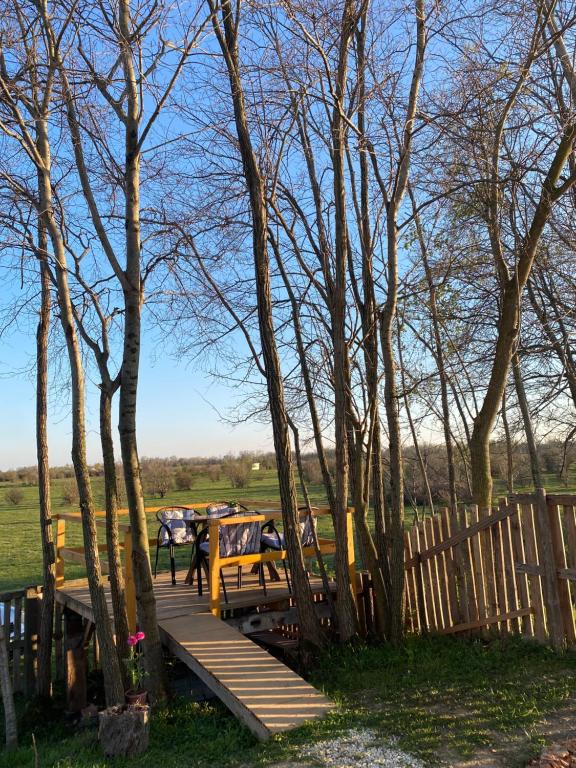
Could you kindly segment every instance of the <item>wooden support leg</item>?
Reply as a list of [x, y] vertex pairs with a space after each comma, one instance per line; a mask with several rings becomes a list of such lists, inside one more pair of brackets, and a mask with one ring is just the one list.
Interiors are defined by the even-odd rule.
[[80, 712], [87, 704], [87, 659], [85, 643], [85, 632], [82, 619], [79, 615], [67, 609], [64, 614], [65, 626], [66, 672], [66, 697], [67, 711], [71, 713]]

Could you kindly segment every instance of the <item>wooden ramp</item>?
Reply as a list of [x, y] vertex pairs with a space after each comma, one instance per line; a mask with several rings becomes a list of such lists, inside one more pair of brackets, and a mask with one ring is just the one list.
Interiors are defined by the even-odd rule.
[[275, 733], [295, 728], [307, 721], [325, 715], [331, 708], [331, 703], [313, 687], [279, 661], [229, 625], [208, 613], [200, 613], [193, 616], [175, 618], [162, 621], [160, 627], [163, 642], [173, 654], [186, 664], [259, 739], [265, 740]]
[[[272, 734], [297, 727], [306, 721], [324, 716], [332, 706], [325, 697], [281, 662], [230, 625], [210, 613], [208, 595], [198, 596], [196, 589], [184, 584], [184, 572], [178, 572], [178, 584], [172, 585], [169, 573], [160, 573], [154, 583], [159, 630], [163, 644], [177, 657], [185, 663], [259, 739], [268, 739]], [[290, 599], [290, 595], [284, 582], [270, 582], [265, 595], [258, 583], [257, 575], [245, 572], [242, 589], [235, 589], [236, 571], [229, 576], [229, 603], [223, 606], [228, 610], [262, 607]], [[56, 601], [92, 622], [94, 618], [86, 579], [66, 583], [56, 590]], [[318, 578], [310, 577], [312, 591], [321, 593], [324, 587]], [[110, 590], [106, 585], [106, 595], [111, 613]]]

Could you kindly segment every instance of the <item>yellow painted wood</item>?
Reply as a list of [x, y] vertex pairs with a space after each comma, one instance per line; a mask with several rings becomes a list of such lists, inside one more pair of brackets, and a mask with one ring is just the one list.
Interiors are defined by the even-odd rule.
[[58, 515], [56, 526], [56, 571], [55, 584], [57, 588], [63, 585], [65, 580], [65, 563], [60, 553], [61, 549], [65, 547], [66, 533], [66, 521], [59, 516]]

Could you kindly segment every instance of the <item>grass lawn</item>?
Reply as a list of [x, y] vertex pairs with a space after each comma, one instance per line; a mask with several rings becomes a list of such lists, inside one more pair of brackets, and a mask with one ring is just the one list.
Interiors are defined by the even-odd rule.
[[[10, 505], [5, 498], [6, 489], [13, 487], [3, 483], [0, 487], [0, 552], [4, 553], [0, 561], [0, 592], [41, 583], [41, 550], [38, 517], [38, 491], [36, 486], [20, 486], [24, 494], [24, 500], [17, 506]], [[248, 488], [239, 490], [233, 488], [224, 477], [217, 483], [204, 476], [198, 477], [192, 490], [182, 491], [172, 491], [164, 498], [146, 496], [145, 503], [147, 507], [167, 506], [171, 504], [192, 504], [196, 502], [230, 500], [241, 498], [260, 499], [279, 498], [276, 471], [261, 471], [254, 473]], [[52, 484], [53, 513], [73, 511], [74, 507], [62, 502], [62, 486], [71, 481], [55, 480]], [[81, 526], [67, 523], [67, 545], [82, 545]], [[103, 478], [92, 478], [96, 509], [104, 509]], [[82, 567], [66, 564], [66, 578], [78, 578], [84, 575]], [[153, 514], [149, 518], [149, 530], [151, 539], [157, 535], [158, 525]], [[311, 487], [312, 498], [319, 504], [323, 501], [322, 490], [318, 487]], [[185, 560], [190, 551], [183, 547], [179, 553], [179, 559]], [[162, 562], [167, 565], [166, 551], [161, 553]], [[102, 543], [106, 543], [101, 529]]]
[[[220, 704], [195, 704], [179, 701], [153, 714], [150, 750], [139, 759], [113, 761], [118, 768], [155, 766], [200, 768], [268, 766], [279, 763], [304, 764], [297, 756], [300, 745], [343, 734], [350, 728], [369, 728], [385, 741], [397, 738], [399, 747], [422, 758], [427, 766], [459, 766], [463, 759], [487, 750], [491, 761], [477, 765], [518, 768], [537, 752], [546, 732], [539, 723], [547, 716], [571, 704], [576, 680], [576, 655], [560, 655], [529, 642], [493, 639], [489, 642], [450, 638], [410, 638], [400, 651], [384, 646], [360, 646], [334, 649], [321, 658], [310, 679], [337, 703], [336, 711], [325, 720], [260, 745]], [[109, 764], [99, 754], [94, 730], [81, 731], [46, 717], [39, 718], [29, 712], [21, 732], [21, 748], [12, 755], [0, 755], [0, 768], [34, 766], [30, 733], [35, 732], [40, 768], [103, 768]]]

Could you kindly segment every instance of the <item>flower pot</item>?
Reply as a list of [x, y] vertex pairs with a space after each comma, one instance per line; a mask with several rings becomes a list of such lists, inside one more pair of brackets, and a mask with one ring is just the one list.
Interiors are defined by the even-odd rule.
[[122, 706], [111, 707], [99, 713], [99, 740], [103, 751], [106, 757], [117, 757], [122, 756], [131, 757], [145, 752], [148, 746], [150, 710], [149, 706], [135, 706], [126, 705]]
[[148, 693], [146, 690], [140, 689], [137, 690], [131, 689], [125, 692], [125, 700], [128, 705], [135, 705], [142, 706], [146, 705], [147, 701]]

